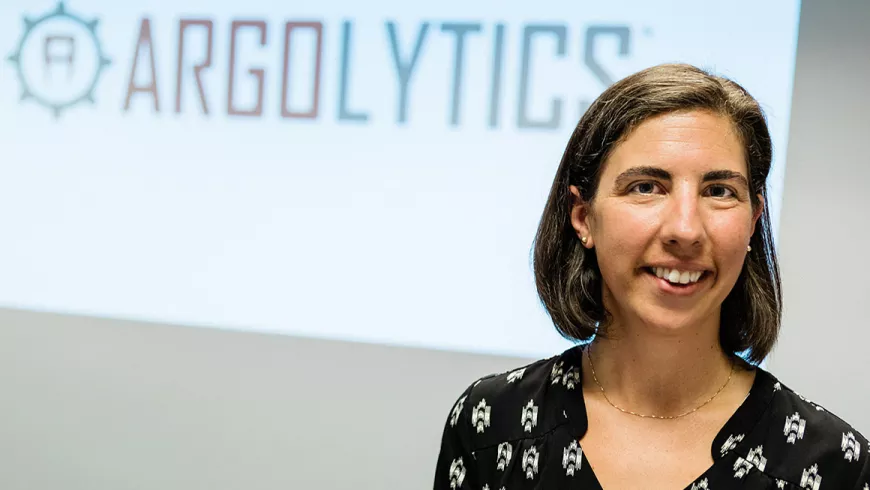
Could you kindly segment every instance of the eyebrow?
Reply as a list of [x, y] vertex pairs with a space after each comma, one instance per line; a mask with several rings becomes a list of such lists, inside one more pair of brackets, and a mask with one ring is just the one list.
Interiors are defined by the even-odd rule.
[[[623, 172], [616, 178], [615, 183], [617, 187], [621, 187], [628, 183], [625, 181], [638, 177], [649, 177], [671, 182], [672, 178], [670, 173], [662, 168], [650, 166], [638, 166], [630, 168]], [[730, 170], [716, 170], [708, 172], [703, 175], [702, 182], [720, 181], [727, 180], [736, 180], [747, 189], [749, 189], [748, 181], [741, 173]]]

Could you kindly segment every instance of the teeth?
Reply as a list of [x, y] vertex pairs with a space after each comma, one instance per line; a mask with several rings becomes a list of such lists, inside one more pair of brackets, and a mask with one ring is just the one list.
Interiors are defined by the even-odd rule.
[[682, 284], [688, 284], [690, 279], [691, 273], [692, 272], [681, 272], [679, 282]]
[[697, 282], [704, 273], [701, 271], [681, 271], [674, 269], [669, 269], [658, 267], [651, 268], [655, 275], [668, 281], [675, 284], [685, 284]]

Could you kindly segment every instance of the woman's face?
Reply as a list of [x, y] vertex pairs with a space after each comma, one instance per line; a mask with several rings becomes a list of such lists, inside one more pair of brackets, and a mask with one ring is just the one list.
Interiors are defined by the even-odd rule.
[[763, 206], [754, 211], [751, 203], [744, 149], [729, 119], [703, 111], [692, 111], [662, 115], [643, 122], [614, 150], [603, 165], [598, 189], [591, 205], [580, 201], [578, 190], [572, 186], [575, 202], [572, 212], [572, 223], [579, 236], [587, 238], [586, 248], [595, 247], [603, 282], [602, 300], [617, 322], [639, 322], [650, 327], [674, 331], [718, 319], [721, 305], [733, 287], [741, 271], [751, 236]]

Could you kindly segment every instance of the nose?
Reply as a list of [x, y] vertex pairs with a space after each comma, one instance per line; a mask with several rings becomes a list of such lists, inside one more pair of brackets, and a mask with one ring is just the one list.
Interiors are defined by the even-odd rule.
[[689, 252], [700, 247], [705, 237], [705, 230], [701, 214], [700, 204], [697, 192], [685, 185], [681, 190], [670, 195], [670, 205], [665, 207], [661, 232], [662, 239], [666, 247], [685, 252]]

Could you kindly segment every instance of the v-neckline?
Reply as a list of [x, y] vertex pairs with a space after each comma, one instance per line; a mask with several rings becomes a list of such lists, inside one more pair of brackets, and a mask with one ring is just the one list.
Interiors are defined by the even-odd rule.
[[[712, 465], [694, 479], [684, 490], [690, 490], [695, 483], [709, 476], [713, 471], [729, 453], [740, 448], [760, 420], [769, 406], [778, 385], [772, 375], [759, 367], [755, 367], [756, 374], [749, 392], [745, 399], [714, 437], [711, 447]], [[580, 442], [588, 428], [588, 418], [582, 389], [577, 391], [563, 392], [561, 403], [573, 435], [582, 451]], [[580, 345], [568, 350], [563, 354], [561, 362], [576, 369], [582, 380], [582, 353], [585, 346]], [[590, 464], [589, 473], [596, 490], [604, 490]]]

